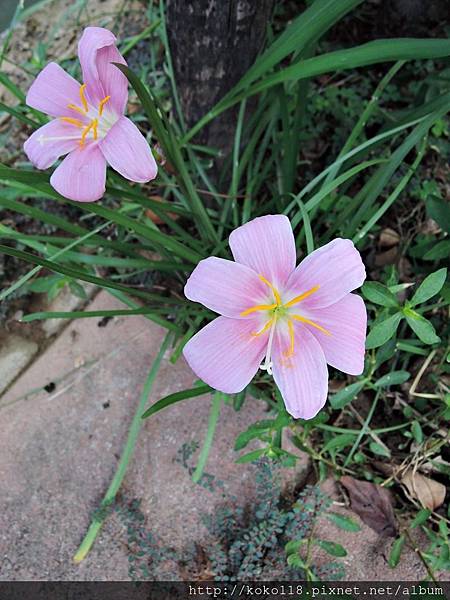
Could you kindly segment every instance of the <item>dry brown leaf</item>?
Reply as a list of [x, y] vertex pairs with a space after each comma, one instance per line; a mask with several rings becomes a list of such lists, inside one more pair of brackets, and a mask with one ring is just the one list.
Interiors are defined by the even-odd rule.
[[388, 537], [395, 537], [397, 533], [397, 528], [392, 503], [391, 493], [386, 489], [370, 482], [358, 480], [349, 476], [343, 476], [340, 481], [349, 494], [351, 503], [351, 508], [362, 520], [365, 523], [380, 535]]
[[370, 463], [374, 466], [374, 467], [380, 471], [384, 476], [389, 477], [393, 475], [394, 471], [394, 467], [390, 464], [384, 461], [379, 461], [375, 460]]
[[398, 258], [398, 248], [395, 246], [384, 252], [377, 254], [375, 258], [375, 265], [378, 266], [387, 266], [385, 265], [395, 264]]
[[339, 391], [348, 385], [346, 381], [334, 379], [330, 379], [329, 382], [329, 390], [331, 393], [335, 393]]
[[[150, 209], [146, 209], [145, 212], [146, 216], [150, 219], [156, 224], [161, 224], [165, 222], [157, 215], [156, 215], [154, 211]], [[165, 200], [160, 196], [154, 195], [149, 197], [151, 198], [149, 199], [159, 202], [165, 202]], [[177, 220], [178, 219], [178, 215], [174, 213], [168, 213], [168, 216], [172, 218], [173, 220]]]
[[440, 227], [434, 220], [430, 218], [425, 221], [420, 228], [420, 233], [422, 233], [425, 235], [436, 235], [440, 233], [442, 231]]
[[379, 237], [379, 243], [380, 247], [385, 248], [390, 248], [399, 244], [400, 238], [399, 234], [393, 229], [388, 227], [382, 230]]
[[419, 473], [408, 470], [402, 477], [401, 482], [407, 489], [410, 495], [419, 501], [423, 507], [432, 510], [434, 510], [442, 505], [445, 499], [446, 489], [444, 485]]

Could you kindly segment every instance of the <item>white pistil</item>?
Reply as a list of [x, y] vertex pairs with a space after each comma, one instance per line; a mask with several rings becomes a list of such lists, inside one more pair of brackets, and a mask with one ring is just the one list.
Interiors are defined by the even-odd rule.
[[72, 110], [81, 115], [82, 121], [79, 117], [75, 118], [71, 116], [67, 117], [61, 117], [61, 120], [77, 128], [78, 131], [77, 135], [60, 137], [40, 137], [38, 141], [42, 144], [47, 141], [70, 140], [72, 139], [79, 140], [80, 146], [84, 146], [87, 141], [99, 141], [104, 138], [120, 117], [107, 108], [111, 96], [105, 96], [96, 108], [87, 102], [85, 95], [86, 83], [80, 87], [80, 96], [82, 107], [75, 104], [68, 104], [67, 107]]
[[271, 358], [272, 347], [275, 329], [276, 321], [277, 319], [275, 314], [273, 320], [270, 331], [266, 354], [264, 362], [258, 367], [262, 370], [266, 370], [269, 375], [272, 375], [273, 371], [272, 369], [273, 365]]
[[80, 139], [80, 135], [66, 136], [46, 136], [40, 135], [38, 139], [38, 142], [42, 145], [47, 142], [50, 141], [73, 140], [71, 139], [76, 140]]

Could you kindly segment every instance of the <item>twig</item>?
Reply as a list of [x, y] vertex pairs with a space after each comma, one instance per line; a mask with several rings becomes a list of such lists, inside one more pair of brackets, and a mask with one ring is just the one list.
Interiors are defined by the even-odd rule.
[[416, 554], [418, 555], [427, 572], [429, 576], [433, 582], [437, 583], [437, 581], [432, 570], [420, 549], [415, 543], [407, 529], [404, 530], [404, 535], [407, 537], [408, 541]]
[[[378, 435], [374, 433], [370, 428], [368, 431], [368, 435], [377, 443], [381, 446], [385, 448], [388, 452], [390, 455], [390, 450], [378, 436]], [[349, 408], [361, 425], [364, 426], [365, 423], [364, 420], [354, 407], [350, 404]]]
[[[430, 353], [424, 362], [422, 366], [416, 376], [412, 385], [409, 390], [409, 394], [412, 396], [421, 396], [421, 394], [415, 392], [416, 389], [424, 373], [433, 359], [436, 353], [436, 348], [430, 352]], [[427, 395], [427, 397], [434, 397], [439, 398], [439, 396], [433, 395]]]

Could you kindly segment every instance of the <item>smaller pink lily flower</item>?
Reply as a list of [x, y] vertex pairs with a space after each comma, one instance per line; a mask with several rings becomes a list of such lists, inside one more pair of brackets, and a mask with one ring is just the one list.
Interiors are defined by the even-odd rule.
[[325, 404], [328, 392], [328, 364], [348, 374], [357, 375], [363, 373], [367, 316], [363, 299], [351, 292], [365, 281], [365, 269], [358, 251], [349, 239], [336, 239], [311, 253], [296, 267], [296, 246], [290, 222], [285, 215], [267, 215], [248, 222], [231, 233], [229, 243], [235, 262], [215, 257], [200, 261], [188, 280], [184, 290], [187, 298], [200, 303], [221, 315], [198, 332], [185, 346], [184, 355], [192, 370], [211, 387], [228, 394], [238, 393], [246, 387], [260, 368], [272, 375], [282, 395], [287, 410], [294, 418], [312, 419]]
[[100, 199], [105, 192], [106, 170], [107, 163], [124, 177], [132, 181], [144, 183], [154, 179], [157, 174], [157, 166], [147, 142], [136, 126], [124, 114], [128, 98], [128, 79], [113, 63], [127, 64], [116, 47], [116, 38], [109, 30], [98, 27], [86, 27], [79, 42], [78, 53], [84, 82], [82, 86], [56, 63], [49, 63], [40, 73], [29, 89], [26, 100], [29, 106], [55, 118], [34, 132], [24, 144], [24, 150], [31, 163], [38, 169], [47, 169], [63, 155], [68, 155], [51, 175], [50, 182], [54, 189], [64, 197], [81, 202], [91, 202]]

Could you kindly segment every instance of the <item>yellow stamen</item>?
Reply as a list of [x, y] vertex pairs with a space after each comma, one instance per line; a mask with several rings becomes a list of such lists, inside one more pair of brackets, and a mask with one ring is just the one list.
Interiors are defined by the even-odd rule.
[[81, 128], [85, 125], [78, 119], [77, 119], [69, 117], [62, 117], [59, 119], [68, 123], [76, 126], [80, 128]]
[[273, 284], [268, 281], [264, 276], [260, 275], [259, 276], [260, 280], [264, 282], [265, 284], [269, 286], [273, 293], [275, 298], [276, 304], [276, 305], [280, 306], [282, 304], [281, 299], [281, 297], [278, 291]]
[[83, 146], [85, 142], [86, 138], [89, 133], [91, 129], [94, 129], [94, 139], [96, 139], [95, 136], [96, 121], [94, 118], [89, 124], [83, 131], [80, 142], [80, 145]]
[[273, 318], [269, 320], [259, 332], [256, 332], [252, 333], [252, 336], [259, 336], [263, 334], [271, 327], [273, 320]]
[[292, 315], [291, 313], [290, 318], [305, 323], [321, 331], [327, 335], [331, 335], [331, 333], [327, 330], [321, 326], [314, 322], [302, 316], [298, 315]]
[[88, 106], [86, 98], [84, 93], [87, 86], [87, 84], [84, 84], [80, 86], [79, 93], [81, 102], [86, 113], [88, 112]]
[[101, 116], [103, 112], [103, 109], [106, 103], [109, 101], [110, 97], [109, 95], [107, 96], [100, 101], [98, 112], [99, 116]]
[[76, 105], [74, 104], [68, 104], [67, 107], [77, 112], [83, 116], [87, 115], [86, 114], [85, 111]]
[[97, 140], [98, 136], [98, 129], [97, 131], [98, 125], [98, 120], [96, 119], [94, 119], [92, 123], [93, 123], [93, 130], [94, 140]]
[[288, 325], [290, 340], [290, 345], [289, 349], [285, 352], [284, 351], [284, 356], [287, 358], [291, 357], [294, 353], [294, 344], [295, 340], [294, 333], [294, 326], [291, 320], [288, 320]]
[[240, 313], [241, 316], [245, 316], [254, 312], [273, 309], [277, 307], [277, 304], [273, 304], [269, 305], [257, 305], [250, 308]]
[[304, 293], [294, 298], [288, 302], [283, 306], [288, 307], [289, 307], [294, 305], [300, 302], [318, 290], [320, 286], [318, 285], [312, 288]]

